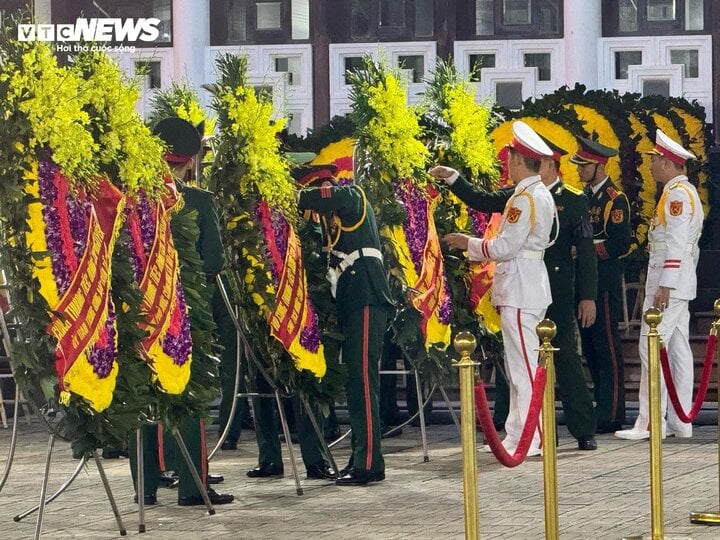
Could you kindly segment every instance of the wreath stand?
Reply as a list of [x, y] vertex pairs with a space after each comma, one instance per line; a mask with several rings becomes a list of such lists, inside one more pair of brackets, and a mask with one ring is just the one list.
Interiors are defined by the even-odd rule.
[[[226, 308], [236, 330], [237, 350], [234, 396], [226, 425], [214, 449], [209, 455], [208, 460], [212, 458], [224, 441], [227, 436], [235, 414], [238, 398], [246, 397], [255, 398], [275, 398], [276, 404], [294, 478], [297, 496], [301, 496], [303, 492], [295, 460], [294, 448], [292, 442], [282, 401], [283, 398], [293, 397], [292, 393], [283, 392], [270, 375], [254, 353], [248, 341], [239, 319], [236, 311], [233, 307], [221, 277], [217, 275], [216, 284], [225, 304]], [[248, 364], [250, 386], [254, 386], [254, 378], [252, 371], [259, 373], [271, 389], [272, 393], [260, 393], [251, 389], [240, 393], [240, 369], [243, 358]], [[297, 396], [302, 404], [316, 434], [324, 452], [334, 470], [338, 471], [335, 461], [305, 395], [298, 391]], [[240, 355], [242, 349], [245, 353]]]
[[[36, 511], [38, 512], [35, 531], [35, 539], [39, 540], [41, 534], [46, 504], [58, 497], [72, 482], [89, 459], [89, 456], [84, 456], [71, 476], [52, 496], [47, 497], [48, 482], [53, 449], [56, 438], [63, 438], [57, 429], [53, 422], [58, 413], [49, 403], [39, 408], [34, 399], [28, 399], [29, 404], [33, 410], [45, 423], [48, 429], [49, 436], [40, 494], [40, 501], [38, 505], [27, 511], [14, 517], [13, 521], [17, 522]], [[0, 308], [0, 328], [5, 355], [10, 367], [14, 372], [14, 365], [12, 349], [13, 338], [10, 331], [12, 329], [16, 339], [21, 339], [20, 332], [21, 324], [17, 321], [13, 321], [8, 325], [4, 312]], [[27, 396], [34, 395], [22, 389], [16, 378], [15, 407], [13, 417], [13, 429], [10, 448], [8, 457], [0, 486], [1, 491], [9, 475], [14, 457], [17, 437], [17, 417], [20, 392]], [[96, 450], [92, 450], [92, 455], [116, 520], [120, 535], [124, 537], [127, 533], [103, 467]], [[7, 284], [3, 283], [2, 288], [7, 289]]]

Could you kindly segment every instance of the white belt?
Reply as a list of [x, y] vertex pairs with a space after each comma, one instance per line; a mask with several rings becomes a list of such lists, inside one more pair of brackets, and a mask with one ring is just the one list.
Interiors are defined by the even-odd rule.
[[339, 273], [342, 274], [345, 270], [351, 266], [361, 257], [371, 257], [379, 259], [382, 263], [383, 257], [381, 251], [375, 248], [361, 248], [345, 255], [343, 252], [333, 251], [332, 254], [342, 259], [337, 268]]
[[536, 260], [542, 260], [544, 256], [544, 250], [539, 251], [527, 250], [521, 250], [518, 255], [517, 258]]
[[606, 241], [603, 239], [593, 239], [593, 243], [596, 244], [602, 243]]

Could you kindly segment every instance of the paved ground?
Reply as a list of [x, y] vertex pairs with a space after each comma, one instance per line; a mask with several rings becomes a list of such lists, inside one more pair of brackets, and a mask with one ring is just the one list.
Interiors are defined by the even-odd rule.
[[[177, 507], [175, 490], [161, 489], [158, 494], [159, 505], [147, 508], [147, 534], [137, 534], [137, 514], [127, 460], [107, 460], [103, 462], [130, 537], [154, 539], [316, 539], [329, 538], [396, 539], [431, 539], [464, 538], [460, 440], [455, 425], [433, 425], [428, 427], [430, 462], [423, 462], [419, 428], [405, 428], [402, 436], [384, 440], [388, 479], [365, 487], [340, 487], [321, 481], [303, 481], [304, 495], [297, 496], [286, 455], [284, 479], [250, 480], [244, 472], [256, 463], [256, 446], [253, 432], [244, 432], [237, 451], [219, 452], [211, 464], [211, 471], [226, 475], [222, 490], [236, 494], [234, 504], [217, 507], [217, 515], [207, 516], [203, 507]], [[595, 452], [579, 452], [561, 425], [558, 452], [560, 538], [565, 539], [612, 539], [650, 533], [648, 443], [623, 441], [606, 434], [598, 437], [599, 449]], [[717, 429], [713, 426], [696, 427], [693, 440], [667, 440], [663, 446], [665, 535], [683, 534], [698, 539], [720, 538], [720, 529], [689, 524], [689, 511], [718, 511], [718, 470]], [[481, 539], [538, 539], [544, 537], [542, 459], [532, 458], [515, 469], [504, 469], [490, 454], [478, 452], [479, 527]], [[47, 507], [42, 538], [120, 538], [95, 466], [91, 463], [65, 494]], [[47, 437], [36, 422], [34, 429], [22, 425], [17, 454], [8, 483], [0, 494], [0, 539], [34, 538], [34, 515], [16, 524], [12, 518], [37, 502]], [[51, 490], [64, 481], [76, 466], [66, 442], [57, 443], [51, 470]], [[11, 432], [0, 430], [0, 467], [5, 464]], [[334, 451], [338, 463], [345, 464], [349, 445], [342, 441]]]

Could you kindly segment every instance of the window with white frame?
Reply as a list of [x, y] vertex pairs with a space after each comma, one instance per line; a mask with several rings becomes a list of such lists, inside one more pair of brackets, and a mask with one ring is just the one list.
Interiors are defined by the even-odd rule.
[[481, 82], [481, 70], [484, 68], [492, 68], [496, 67], [496, 55], [494, 54], [478, 53], [480, 54], [469, 54], [469, 61], [470, 73], [469, 77], [471, 82]]
[[698, 33], [710, 31], [707, 27], [711, 8], [711, 0], [602, 0], [603, 36], [642, 35], [682, 35], [688, 33]]
[[670, 49], [670, 60], [672, 64], [681, 64], [685, 66], [684, 71], [684, 78], [699, 78], [699, 51], [695, 49]]
[[462, 35], [467, 32], [463, 26], [459, 26], [459, 39], [470, 39], [482, 36], [501, 38], [545, 38], [562, 37], [563, 0], [473, 0], [469, 14], [471, 19], [469, 28], [473, 35]]
[[360, 70], [364, 69], [364, 64], [362, 56], [347, 56], [343, 58], [344, 64], [344, 81], [346, 85], [349, 85], [350, 83], [348, 76], [349, 73], [353, 73]]
[[525, 67], [538, 67], [538, 81], [551, 81], [551, 53], [524, 53], [523, 58]]
[[422, 83], [425, 75], [424, 61], [425, 61], [424, 55], [400, 55], [398, 58], [398, 66], [407, 77], [406, 82], [408, 84]]
[[499, 106], [514, 110], [519, 110], [522, 106], [522, 81], [510, 81], [502, 82], [498, 81], [495, 86], [495, 101]]
[[631, 65], [642, 65], [642, 51], [615, 51], [615, 79], [628, 79], [628, 67]]
[[274, 71], [281, 73], [286, 73], [286, 80], [289, 86], [296, 86], [301, 84], [301, 80], [300, 76], [301, 70], [301, 57], [297, 56], [276, 56], [274, 59]]
[[642, 95], [647, 96], [656, 95], [664, 97], [670, 97], [670, 81], [666, 79], [645, 79], [643, 82], [643, 88]]

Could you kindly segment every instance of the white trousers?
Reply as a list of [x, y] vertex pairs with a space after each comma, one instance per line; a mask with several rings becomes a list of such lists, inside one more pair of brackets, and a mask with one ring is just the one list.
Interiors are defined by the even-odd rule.
[[[507, 434], [504, 444], [505, 448], [513, 451], [519, 442], [527, 417], [532, 395], [532, 386], [538, 362], [539, 352], [539, 339], [536, 332], [536, 327], [545, 315], [546, 309], [523, 309], [506, 306], [500, 306], [501, 324], [505, 355], [505, 367], [509, 382], [509, 413], [504, 426]], [[538, 422], [538, 428], [535, 433], [529, 450], [540, 449], [540, 431]]]
[[[693, 356], [689, 341], [689, 301], [670, 298], [669, 305], [662, 313], [662, 321], [658, 327], [658, 331], [665, 345], [675, 388], [685, 413], [690, 412], [694, 382], [694, 367]], [[647, 335], [650, 327], [642, 320], [639, 350], [641, 361], [641, 376], [639, 392], [639, 414], [634, 427], [640, 430], [649, 430], [648, 347]], [[687, 437], [692, 436], [692, 425], [684, 423], [678, 418], [673, 406], [669, 399], [662, 370], [660, 374], [661, 390], [660, 401], [663, 437], [668, 431]], [[646, 297], [643, 308], [643, 312], [652, 307], [653, 297]]]

